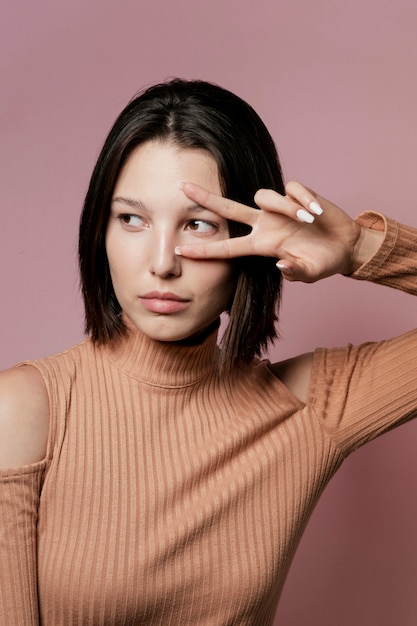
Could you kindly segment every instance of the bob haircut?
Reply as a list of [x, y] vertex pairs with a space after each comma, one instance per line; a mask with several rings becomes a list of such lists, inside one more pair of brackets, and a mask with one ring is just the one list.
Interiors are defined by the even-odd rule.
[[[82, 293], [85, 307], [85, 329], [95, 343], [102, 344], [113, 342], [128, 332], [121, 315], [121, 309], [113, 289], [105, 247], [105, 236], [112, 196], [120, 171], [133, 151], [140, 145], [151, 140], [167, 141], [181, 148], [203, 149], [210, 153], [217, 163], [222, 194], [226, 197], [256, 208], [253, 195], [260, 188], [269, 188], [285, 194], [280, 165], [275, 145], [265, 125], [250, 105], [229, 91], [211, 83], [198, 80], [173, 79], [167, 82], [150, 87], [132, 100], [117, 118], [101, 150], [90, 181], [81, 217], [79, 235], [79, 261]], [[276, 327], [278, 306], [281, 292], [281, 275], [276, 266], [277, 259], [255, 256], [233, 259], [236, 279], [235, 293], [228, 313], [230, 319], [221, 342], [220, 367], [227, 370], [236, 365], [247, 363], [257, 356], [277, 337]], [[251, 231], [249, 226], [229, 221], [230, 237], [240, 236]]]

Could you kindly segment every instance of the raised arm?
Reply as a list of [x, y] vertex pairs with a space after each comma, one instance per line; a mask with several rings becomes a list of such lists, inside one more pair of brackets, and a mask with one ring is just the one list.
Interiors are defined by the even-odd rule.
[[48, 434], [49, 412], [47, 393], [40, 374], [34, 368], [25, 366], [0, 373], [0, 624], [21, 624], [27, 626], [37, 626], [39, 622], [38, 612], [36, 546], [38, 503], [47, 461], [45, 459]]
[[[364, 228], [366, 233], [378, 232], [383, 235], [383, 242], [377, 249], [350, 277], [357, 279], [370, 281], [398, 289], [417, 296], [417, 229], [397, 222], [378, 213], [372, 212], [365, 212], [358, 217], [356, 221]], [[272, 366], [277, 376], [302, 400], [306, 401], [313, 355], [304, 355]], [[414, 335], [410, 336], [405, 342], [409, 356], [413, 354], [413, 343]], [[392, 341], [392, 346], [401, 345], [401, 338]], [[403, 368], [408, 372], [410, 368], [408, 364]], [[406, 350], [400, 349], [406, 356]]]
[[[289, 280], [312, 282], [336, 273], [348, 275], [356, 279], [375, 282], [417, 294], [417, 229], [402, 225], [377, 213], [367, 211], [354, 221], [337, 206], [297, 182], [287, 184], [285, 197], [271, 190], [261, 190], [254, 196], [260, 211], [214, 195], [192, 184], [183, 184], [184, 193], [196, 202], [229, 219], [243, 222], [251, 226], [252, 232], [244, 237], [224, 240], [204, 245], [182, 246], [177, 252], [191, 258], [229, 258], [245, 255], [262, 255], [276, 257], [283, 276]], [[272, 365], [272, 370], [292, 391], [302, 401], [306, 401], [312, 365], [312, 355], [303, 355]]]

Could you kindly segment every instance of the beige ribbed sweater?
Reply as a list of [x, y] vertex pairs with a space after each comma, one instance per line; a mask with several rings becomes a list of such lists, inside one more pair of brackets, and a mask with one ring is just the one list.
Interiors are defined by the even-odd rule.
[[[150, 625], [265, 625], [273, 622], [277, 602], [295, 548], [318, 497], [345, 457], [355, 448], [395, 425], [415, 415], [417, 404], [417, 332], [381, 343], [316, 352], [307, 404], [300, 403], [272, 374], [266, 361], [225, 377], [216, 373], [217, 348], [215, 332], [200, 345], [182, 346], [154, 342], [136, 332], [115, 349], [94, 347], [89, 340], [63, 353], [34, 363], [45, 379], [50, 397], [52, 423], [47, 459], [37, 465], [0, 472], [0, 622], [1, 626]], [[417, 231], [389, 222], [385, 242], [373, 259], [354, 276], [388, 284], [417, 293]], [[366, 213], [362, 222], [380, 228], [382, 220]]]

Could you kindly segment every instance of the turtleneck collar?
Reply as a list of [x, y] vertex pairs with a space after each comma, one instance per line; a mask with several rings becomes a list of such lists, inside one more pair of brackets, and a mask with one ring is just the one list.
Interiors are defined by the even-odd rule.
[[185, 387], [195, 384], [215, 370], [218, 362], [219, 350], [217, 343], [218, 324], [215, 324], [209, 331], [194, 341], [190, 340], [182, 342], [161, 342], [149, 338], [132, 325], [128, 325], [128, 333], [114, 345], [106, 347], [109, 358], [116, 366], [131, 376], [149, 385], [174, 388]]

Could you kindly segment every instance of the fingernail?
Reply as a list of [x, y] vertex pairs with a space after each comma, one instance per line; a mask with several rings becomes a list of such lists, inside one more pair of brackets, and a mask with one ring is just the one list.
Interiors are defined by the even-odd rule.
[[289, 275], [293, 274], [293, 271], [284, 264], [283, 262], [279, 261], [276, 264], [277, 268], [281, 271], [284, 272]]
[[176, 246], [174, 250], [174, 251], [176, 255], [181, 256], [181, 250], [179, 246]]
[[298, 219], [303, 222], [310, 223], [314, 222], [314, 216], [304, 209], [299, 209], [296, 214]]
[[309, 205], [310, 210], [316, 215], [321, 215], [323, 212], [323, 210], [319, 203], [315, 201], [311, 201]]
[[186, 181], [180, 181], [179, 184], [179, 188], [182, 189], [183, 189], [185, 182]]

